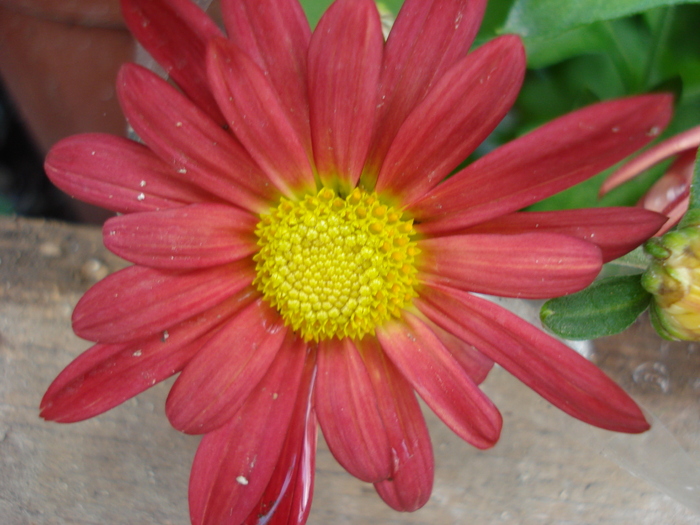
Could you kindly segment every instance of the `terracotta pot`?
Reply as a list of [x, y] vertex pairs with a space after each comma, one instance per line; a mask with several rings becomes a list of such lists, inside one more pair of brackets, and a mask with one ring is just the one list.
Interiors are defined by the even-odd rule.
[[[121, 17], [118, 0], [0, 0], [0, 75], [7, 91], [42, 154], [63, 137], [82, 132], [106, 132], [116, 134], [125, 134], [126, 125], [115, 94], [115, 78], [121, 64], [133, 59], [135, 44]], [[72, 201], [78, 219], [89, 222], [99, 222], [106, 214]]]
[[115, 96], [114, 84], [119, 65], [133, 58], [134, 44], [121, 19], [118, 0], [0, 0], [0, 72], [5, 85], [41, 149], [45, 151], [60, 138], [79, 132], [98, 131], [124, 134], [125, 124]]

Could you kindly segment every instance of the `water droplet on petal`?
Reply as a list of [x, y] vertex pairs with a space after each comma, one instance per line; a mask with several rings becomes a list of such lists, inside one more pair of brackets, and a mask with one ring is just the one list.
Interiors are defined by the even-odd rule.
[[240, 484], [246, 486], [244, 485], [248, 485], [249, 482], [247, 478], [243, 476], [238, 476], [237, 478], [236, 476], [236, 481]]

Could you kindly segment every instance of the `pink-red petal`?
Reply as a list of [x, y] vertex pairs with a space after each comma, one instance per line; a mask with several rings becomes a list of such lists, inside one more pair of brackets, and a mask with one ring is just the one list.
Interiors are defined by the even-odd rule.
[[315, 352], [313, 348], [306, 361], [295, 405], [286, 439], [274, 472], [261, 498], [244, 523], [246, 525], [304, 525], [310, 512], [313, 494], [315, 471], [315, 460], [317, 440], [317, 422], [313, 407], [313, 394], [316, 369], [315, 364]]
[[443, 75], [422, 101], [408, 116], [398, 132], [388, 151], [380, 172], [376, 188], [380, 192], [389, 192], [405, 205], [409, 205], [434, 187], [471, 154], [505, 116], [517, 97], [525, 72], [525, 52], [519, 37], [508, 35], [493, 40], [466, 56]]
[[119, 343], [141, 339], [161, 332], [176, 324], [213, 307], [250, 285], [254, 278], [254, 270], [250, 260], [243, 260], [216, 267], [186, 272], [171, 272], [137, 266], [132, 266], [111, 274], [88, 290], [79, 301], [73, 313], [73, 329], [78, 336], [88, 340], [106, 343]]
[[354, 343], [348, 337], [340, 341], [334, 339], [320, 342], [318, 352], [318, 371], [315, 390], [315, 408], [320, 425], [330, 450], [338, 462], [350, 473], [363, 481], [375, 482], [387, 479], [392, 474], [393, 460], [387, 433], [377, 406], [377, 400], [368, 372]]
[[602, 102], [563, 116], [526, 135], [498, 148], [475, 162], [438, 186], [417, 202], [411, 205], [408, 211], [421, 223], [421, 232], [434, 234], [458, 230], [518, 210], [585, 180], [618, 162], [646, 144], [661, 132], [670, 119], [672, 111], [672, 96], [663, 94], [654, 94]]
[[620, 432], [637, 433], [647, 430], [649, 426], [637, 404], [598, 368], [573, 350], [511, 313], [495, 304], [461, 291], [442, 287], [438, 289], [426, 288], [415, 304], [424, 314], [446, 330], [471, 343], [550, 402], [565, 412], [587, 423], [606, 429]]
[[492, 234], [519, 234], [535, 231], [541, 233], [559, 233], [585, 240], [598, 246], [601, 250], [604, 263], [622, 256], [640, 245], [655, 233], [667, 220], [666, 216], [638, 208], [628, 207], [602, 207], [594, 208], [538, 212], [517, 212], [502, 216], [460, 231], [459, 234], [487, 233]]
[[502, 425], [502, 418], [496, 407], [481, 391], [424, 322], [411, 313], [403, 311], [403, 320], [389, 322], [377, 329], [377, 337], [384, 351], [396, 367], [428, 405], [444, 423], [460, 437], [481, 450], [491, 447], [498, 441]]
[[173, 177], [201, 187], [220, 197], [251, 211], [258, 212], [265, 210], [267, 203], [277, 195], [264, 174], [238, 142], [191, 102], [166, 82], [150, 71], [134, 64], [126, 64], [120, 71], [117, 82], [117, 92], [123, 109], [129, 122], [142, 140], [159, 156], [173, 167]]
[[680, 221], [687, 211], [689, 206], [690, 193], [697, 153], [695, 150], [688, 150], [678, 156], [664, 174], [647, 192], [637, 204], [649, 210], [658, 211], [667, 216], [669, 220], [654, 234], [658, 236], [663, 235]]
[[455, 335], [448, 332], [428, 320], [424, 320], [446, 348], [474, 382], [478, 385], [484, 381], [493, 367], [494, 362], [472, 345], [460, 339]]
[[208, 267], [232, 262], [253, 254], [258, 249], [254, 232], [258, 220], [255, 216], [236, 208], [217, 204], [198, 204], [175, 209], [156, 212], [148, 212], [116, 217], [107, 221], [103, 228], [104, 245], [114, 253], [131, 262], [145, 266], [168, 269], [187, 269]]
[[460, 235], [423, 239], [417, 244], [422, 251], [419, 270], [423, 273], [421, 279], [425, 282], [446, 284], [464, 290], [501, 296], [525, 298], [549, 298], [576, 292], [591, 284], [600, 271], [602, 264], [600, 249], [592, 243], [570, 236], [556, 233], [524, 233], [515, 235], [483, 234]]
[[647, 209], [663, 213], [677, 201], [689, 195], [697, 153], [696, 150], [690, 150], [678, 155], [662, 177], [657, 180], [637, 204]]
[[49, 387], [41, 402], [41, 418], [65, 423], [80, 421], [100, 414], [118, 405], [181, 370], [190, 359], [224, 322], [252, 300], [254, 294], [244, 291], [207, 311], [170, 328], [166, 331], [141, 341], [117, 344], [98, 344], [85, 351], [62, 371]]
[[600, 189], [600, 196], [604, 195], [620, 185], [660, 162], [668, 158], [690, 150], [694, 153], [700, 145], [700, 125], [663, 141], [636, 157], [632, 160], [624, 165], [604, 181]]
[[346, 194], [355, 187], [363, 169], [372, 136], [377, 99], [377, 92], [384, 44], [379, 17], [375, 3], [371, 0], [336, 0], [324, 14], [313, 34], [309, 49], [309, 88], [311, 129], [315, 162], [321, 182], [330, 188], [338, 184]]
[[211, 86], [232, 131], [277, 188], [290, 198], [297, 191], [315, 188], [314, 174], [306, 151], [300, 138], [296, 133], [287, 111], [266, 74], [250, 57], [226, 40], [219, 38], [211, 41], [207, 55], [207, 71]]
[[289, 333], [283, 347], [267, 372], [240, 409], [226, 425], [204, 436], [196, 453], [190, 476], [189, 494], [190, 516], [193, 525], [238, 525], [245, 520], [263, 495], [278, 463], [298, 395], [304, 366], [308, 354], [306, 343]]
[[278, 353], [290, 351], [291, 339], [283, 346], [287, 331], [279, 314], [259, 298], [218, 331], [187, 365], [173, 386], [166, 402], [166, 413], [173, 427], [185, 433], [200, 434], [210, 432], [226, 424], [241, 407], [249, 395], [264, 376]]
[[400, 127], [408, 115], [442, 75], [467, 53], [479, 28], [486, 4], [486, 0], [406, 0], [395, 21], [386, 44], [384, 64], [381, 79], [379, 114], [368, 162], [369, 170], [362, 177], [368, 187], [373, 187], [383, 160]]
[[209, 201], [218, 201], [218, 198], [187, 182], [177, 178], [174, 168], [166, 164], [146, 147], [128, 139], [105, 134], [83, 134], [65, 138], [52, 147], [45, 160], [45, 170], [51, 181], [68, 194], [87, 202], [121, 213], [125, 213], [173, 208], [196, 202]]
[[368, 337], [358, 343], [358, 348], [367, 368], [376, 394], [377, 404], [388, 435], [394, 459], [394, 464], [391, 478], [375, 483], [375, 488], [382, 499], [395, 510], [406, 512], [412, 512], [422, 507], [428, 500], [432, 491], [434, 468], [434, 462], [431, 441], [421, 410], [412, 388], [388, 359], [382, 350], [376, 338]]
[[221, 4], [224, 22], [227, 29], [228, 39], [251, 57], [268, 76], [289, 116], [291, 122], [309, 157], [312, 157], [308, 109], [307, 78], [307, 54], [311, 33], [305, 13], [297, 0], [262, 1], [258, 0], [223, 0]]
[[214, 22], [191, 0], [122, 0], [121, 5], [124, 18], [130, 31], [192, 101], [218, 123], [223, 124], [224, 120], [207, 85], [204, 60], [207, 41], [216, 36], [220, 36], [221, 32]]

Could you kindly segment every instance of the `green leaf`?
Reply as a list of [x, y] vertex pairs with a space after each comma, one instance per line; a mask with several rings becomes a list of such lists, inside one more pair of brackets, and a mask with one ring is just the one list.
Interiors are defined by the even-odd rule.
[[557, 335], [567, 339], [591, 339], [619, 333], [631, 325], [635, 320], [649, 305], [651, 295], [641, 287], [640, 274], [631, 275], [602, 279], [581, 292], [547, 301], [542, 307], [540, 315], [543, 325]]
[[689, 3], [700, 3], [700, 0], [516, 0], [510, 12], [503, 30], [506, 33], [515, 33], [524, 37], [549, 36], [562, 33], [575, 27], [598, 21], [610, 20], [639, 13], [655, 7]]

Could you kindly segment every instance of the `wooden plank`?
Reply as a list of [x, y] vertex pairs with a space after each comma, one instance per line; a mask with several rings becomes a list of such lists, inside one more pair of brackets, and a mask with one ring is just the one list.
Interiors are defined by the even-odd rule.
[[[169, 384], [161, 384], [102, 416], [79, 424], [63, 425], [41, 421], [37, 410], [42, 394], [56, 374], [89, 344], [76, 338], [70, 330], [70, 312], [81, 294], [100, 278], [124, 264], [102, 248], [99, 229], [34, 220], [0, 218], [0, 523], [11, 525], [106, 524], [150, 524], [177, 525], [189, 523], [186, 498], [189, 469], [199, 438], [180, 434], [168, 426], [163, 407]], [[566, 417], [498, 368], [483, 386], [504, 413], [503, 439], [490, 451], [477, 451], [457, 438], [431, 414], [427, 414], [436, 456], [435, 493], [425, 508], [413, 514], [398, 514], [384, 505], [370, 486], [349, 476], [335, 463], [323, 442], [319, 444], [317, 486], [310, 524], [329, 524], [572, 523], [699, 524], [700, 517], [644, 479], [635, 477], [599, 452], [622, 456], [631, 451], [660, 456], [648, 462], [664, 465], [664, 455], [636, 437], [615, 437]], [[594, 349], [593, 358], [635, 395], [672, 432], [691, 460], [700, 461], [700, 355], [697, 345], [663, 343], [641, 322], [630, 335], [603, 340]], [[663, 475], [653, 474], [652, 482], [663, 482]]]

